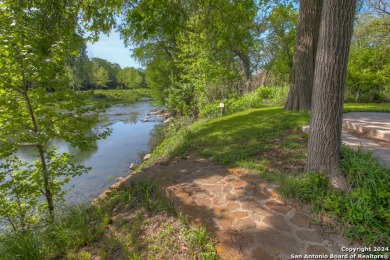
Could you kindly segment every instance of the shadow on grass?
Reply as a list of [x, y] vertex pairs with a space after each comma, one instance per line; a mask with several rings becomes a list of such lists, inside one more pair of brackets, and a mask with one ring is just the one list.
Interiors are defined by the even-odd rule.
[[195, 131], [188, 131], [182, 143], [178, 145], [172, 153], [175, 156], [182, 156], [190, 153], [194, 153], [211, 159], [215, 162], [230, 166], [236, 166], [236, 162], [259, 156], [277, 148], [283, 147], [290, 148], [292, 142], [287, 139], [281, 140], [286, 135], [286, 131], [293, 130], [298, 130], [302, 125], [307, 123], [309, 118], [308, 113], [304, 112], [290, 112], [284, 111], [280, 108], [266, 108], [246, 111], [229, 116], [213, 120], [205, 124]]

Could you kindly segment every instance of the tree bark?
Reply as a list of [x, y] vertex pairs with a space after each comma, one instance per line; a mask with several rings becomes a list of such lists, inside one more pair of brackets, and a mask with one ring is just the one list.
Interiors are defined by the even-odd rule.
[[239, 58], [242, 62], [243, 67], [245, 74], [246, 80], [249, 81], [250, 81], [252, 77], [252, 73], [251, 68], [250, 59], [248, 54], [240, 50], [235, 49], [234, 52]]
[[296, 40], [293, 61], [293, 72], [290, 89], [285, 107], [286, 110], [310, 110], [311, 106], [312, 91], [314, 78], [316, 52], [318, 39], [322, 4], [323, 0], [300, 0], [299, 17]]
[[320, 35], [317, 50], [315, 69], [310, 128], [310, 133], [308, 147], [308, 158], [306, 167], [306, 171], [313, 171], [320, 172], [329, 177], [332, 185], [337, 188], [342, 189], [346, 189], [347, 187], [340, 168], [341, 132], [342, 126], [344, 89], [350, 45], [352, 34], [354, 12], [356, 4], [356, 0], [325, 0], [323, 7], [321, 18]]

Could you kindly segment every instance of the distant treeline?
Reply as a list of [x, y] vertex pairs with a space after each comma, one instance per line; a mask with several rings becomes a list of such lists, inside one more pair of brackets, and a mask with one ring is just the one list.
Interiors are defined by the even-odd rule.
[[101, 58], [95, 58], [89, 59], [86, 52], [86, 46], [82, 45], [79, 56], [70, 58], [67, 63], [67, 68], [70, 84], [73, 90], [109, 89], [125, 89], [146, 88], [145, 74], [143, 70], [130, 67], [121, 68], [119, 64], [110, 62]]

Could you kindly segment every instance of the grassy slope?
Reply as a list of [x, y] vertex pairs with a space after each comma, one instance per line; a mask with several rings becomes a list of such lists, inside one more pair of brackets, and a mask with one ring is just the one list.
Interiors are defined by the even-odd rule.
[[[297, 112], [285, 111], [279, 108], [268, 108], [252, 109], [208, 121], [199, 121], [185, 130], [180, 130], [172, 137], [164, 142], [155, 152], [150, 163], [160, 157], [172, 157], [195, 153], [211, 159], [215, 162], [231, 167], [239, 166], [248, 168], [264, 177], [281, 185], [281, 191], [284, 195], [297, 198], [302, 202], [311, 204], [313, 211], [313, 216], [320, 224], [325, 219], [333, 218], [332, 225], [342, 228], [352, 239], [368, 244], [387, 245], [390, 241], [390, 214], [388, 210], [390, 198], [390, 192], [388, 186], [390, 182], [390, 170], [380, 166], [370, 154], [361, 150], [355, 151], [343, 147], [342, 162], [343, 171], [354, 189], [348, 194], [342, 194], [330, 188], [327, 179], [317, 173], [303, 175], [303, 171], [307, 152], [307, 136], [300, 131], [300, 127], [309, 122], [309, 114], [305, 112]], [[354, 104], [349, 106], [350, 111], [358, 111], [372, 109], [376, 111], [388, 108]]]
[[229, 166], [236, 166], [240, 164], [244, 161], [255, 160], [261, 157], [263, 153], [285, 146], [285, 142], [274, 142], [278, 139], [285, 135], [286, 131], [295, 131], [297, 135], [293, 135], [289, 138], [301, 137], [299, 130], [300, 126], [308, 122], [308, 113], [300, 112], [283, 112], [282, 108], [268, 108], [264, 109], [253, 109], [210, 121], [189, 136], [192, 141], [188, 148], [195, 151], [200, 155], [211, 158], [216, 162], [225, 164]]

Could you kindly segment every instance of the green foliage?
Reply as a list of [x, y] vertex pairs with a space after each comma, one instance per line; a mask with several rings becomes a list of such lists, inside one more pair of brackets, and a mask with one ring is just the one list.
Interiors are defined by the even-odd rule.
[[41, 222], [35, 229], [41, 232], [40, 238], [50, 249], [52, 255], [66, 255], [66, 253], [72, 249], [76, 249], [88, 243], [98, 240], [102, 236], [104, 225], [104, 217], [106, 214], [103, 209], [96, 206], [92, 206], [87, 204], [77, 204], [79, 205], [65, 206], [59, 209], [58, 217], [55, 221]]
[[90, 62], [91, 63], [92, 71], [91, 83], [96, 85], [98, 87], [104, 87], [112, 89], [118, 86], [119, 85], [117, 79], [117, 74], [121, 69], [119, 64], [113, 63], [110, 62], [104, 59], [98, 58], [92, 58]]
[[201, 227], [197, 229], [188, 229], [184, 231], [184, 235], [187, 241], [189, 241], [191, 248], [191, 252], [196, 258], [196, 255], [201, 255], [202, 259], [209, 260], [220, 259], [218, 255], [214, 246], [214, 242], [211, 240], [209, 235], [205, 227]]
[[329, 192], [330, 187], [328, 179], [322, 175], [317, 173], [309, 173], [302, 177], [293, 178], [289, 177], [285, 178], [281, 178], [280, 181], [282, 184], [281, 191], [285, 196], [294, 197], [305, 203], [309, 203], [312, 207], [313, 210], [322, 211], [323, 205], [323, 201]]
[[79, 254], [77, 259], [80, 260], [91, 260], [92, 258], [91, 254], [89, 252], [85, 251], [84, 251]]
[[[96, 140], [106, 137], [109, 131], [98, 133], [91, 132], [91, 128], [97, 121], [97, 113], [104, 110], [104, 105], [86, 106], [86, 95], [79, 95], [70, 89], [69, 72], [67, 62], [78, 55], [83, 41], [81, 36], [77, 34], [78, 26], [78, 15], [82, 6], [75, 2], [57, 1], [55, 6], [48, 2], [3, 1], [0, 6], [0, 110], [0, 159], [2, 163], [0, 175], [1, 201], [4, 207], [0, 218], [10, 224], [13, 230], [24, 230], [33, 220], [37, 211], [42, 214], [46, 211], [53, 219], [55, 202], [61, 200], [63, 193], [60, 185], [68, 182], [70, 178], [86, 172], [86, 168], [73, 164], [70, 155], [66, 153], [57, 153], [55, 148], [48, 146], [52, 139], [61, 139], [80, 149], [88, 149], [93, 147]], [[34, 147], [37, 160], [30, 165], [20, 161], [13, 156], [23, 144]], [[38, 200], [43, 196], [45, 200]]]
[[388, 244], [390, 240], [390, 214], [388, 210], [390, 198], [390, 192], [388, 184], [390, 180], [390, 170], [384, 166], [378, 164], [376, 159], [373, 157], [371, 152], [365, 151], [361, 148], [356, 151], [344, 147], [341, 161], [344, 173], [346, 174], [347, 178], [353, 189], [346, 197], [343, 204], [337, 206], [346, 209], [340, 217], [350, 226], [347, 231], [349, 235], [356, 239], [362, 236], [365, 237], [366, 242], [376, 243], [381, 242]]
[[356, 151], [343, 146], [342, 153], [342, 169], [353, 189], [347, 194], [342, 193], [331, 188], [327, 179], [322, 175], [315, 173], [310, 173], [300, 177], [296, 177], [281, 175], [276, 178], [274, 176], [270, 178], [275, 180], [281, 184], [281, 191], [285, 196], [294, 197], [305, 203], [309, 203], [317, 217], [324, 215], [339, 219], [339, 224], [344, 226], [345, 232], [351, 239], [371, 245], [375, 244], [384, 245], [388, 244], [390, 240], [390, 231], [389, 229], [390, 217], [388, 210], [390, 198], [389, 183], [390, 170], [379, 164], [370, 152], [364, 151], [361, 147]]
[[188, 3], [165, 1], [140, 1], [135, 5], [126, 6], [124, 10], [126, 18], [120, 29], [122, 35], [127, 43], [135, 45], [134, 56], [146, 66], [146, 80], [158, 102], [173, 112], [181, 115], [198, 116], [206, 106], [214, 104], [222, 99], [230, 99], [247, 92], [251, 89], [252, 79], [252, 72], [259, 71], [260, 67], [284, 79], [279, 82], [287, 82], [291, 74], [292, 58], [292, 51], [294, 43], [297, 13], [293, 5], [288, 0], [283, 4], [276, 4], [271, 1], [262, 1], [258, 3], [252, 0], [238, 1], [217, 0], [212, 2], [197, 1]]
[[156, 46], [156, 50], [146, 50], [155, 53], [155, 52], [159, 53], [157, 57], [148, 63], [147, 67], [145, 71], [145, 77], [146, 83], [151, 92], [151, 94], [155, 100], [158, 105], [167, 105], [168, 91], [169, 88], [172, 84], [173, 76], [179, 73], [178, 68], [174, 64], [174, 63], [169, 57], [170, 55], [166, 53], [162, 50], [160, 46]]
[[390, 47], [388, 43], [390, 40], [390, 32], [388, 24], [390, 20], [389, 16], [382, 17], [380, 16], [371, 16], [366, 14], [359, 16], [355, 29], [350, 53], [346, 85], [346, 97], [348, 101], [359, 102], [377, 102], [390, 101]]
[[[115, 189], [103, 200], [96, 201], [94, 205], [84, 204], [58, 207], [55, 220], [41, 219], [34, 225], [22, 232], [5, 233], [0, 235], [0, 259], [60, 259], [64, 258], [91, 259], [95, 257], [97, 252], [99, 256], [108, 259], [116, 256], [118, 249], [123, 250], [123, 256], [130, 259], [167, 258], [181, 250], [184, 242], [188, 248], [188, 254], [195, 258], [202, 257], [206, 259], [218, 259], [213, 242], [204, 228], [200, 229], [191, 228], [182, 218], [178, 216], [172, 202], [167, 198], [156, 181], [140, 181], [132, 183], [131, 187]], [[152, 230], [148, 229], [148, 224], [155, 228], [155, 223], [150, 223], [150, 218], [159, 215], [152, 220], [160, 220], [163, 229]], [[123, 221], [112, 222], [113, 217], [123, 217], [124, 215], [131, 217], [129, 222], [126, 217]], [[146, 228], [148, 232], [145, 240], [141, 238], [144, 234]], [[181, 240], [183, 233], [186, 239]]]
[[28, 230], [24, 232], [20, 232], [9, 234], [6, 236], [2, 235], [0, 238], [0, 259], [8, 260], [17, 260], [21, 259], [26, 260], [34, 259], [41, 260], [47, 259], [46, 257], [48, 253], [45, 247], [39, 239], [37, 233], [31, 230]]
[[213, 159], [213, 161], [231, 166], [238, 166], [241, 160], [247, 160], [281, 144], [276, 144], [271, 141], [284, 135], [284, 131], [291, 129], [298, 129], [302, 125], [308, 123], [308, 113], [285, 112], [280, 108], [259, 108], [257, 109], [252, 109], [208, 121], [206, 120], [201, 120], [188, 127], [182, 127], [172, 136], [164, 141], [156, 150], [148, 163], [152, 163], [157, 157], [168, 157], [183, 156], [189, 153], [194, 152], [202, 156]]
[[[250, 81], [252, 73], [255, 69], [255, 52], [257, 51], [256, 28], [255, 22], [257, 9], [253, 0], [235, 1], [218, 0], [212, 3], [199, 1], [188, 3], [165, 1], [141, 1], [136, 5], [130, 5], [125, 8], [126, 22], [122, 25], [120, 30], [127, 44], [135, 44], [134, 56], [146, 66], [146, 80], [158, 102], [177, 114], [197, 116], [201, 107], [223, 98], [230, 98], [235, 94], [244, 92], [246, 81]], [[160, 15], [156, 16], [157, 11]]]
[[259, 87], [254, 91], [243, 95], [236, 98], [232, 98], [227, 100], [222, 100], [213, 104], [206, 105], [200, 109], [200, 115], [207, 118], [211, 117], [213, 118], [221, 115], [221, 110], [219, 106], [221, 101], [223, 101], [225, 106], [224, 111], [224, 115], [230, 114], [250, 108], [257, 108], [269, 106], [275, 106], [282, 105], [285, 101], [287, 96], [288, 90], [288, 86], [279, 87], [275, 86], [273, 87]]
[[39, 203], [39, 199], [45, 189], [49, 189], [55, 196], [55, 201], [62, 200], [64, 193], [62, 186], [70, 181], [70, 178], [80, 175], [87, 172], [89, 169], [81, 165], [74, 165], [72, 162], [72, 157], [66, 153], [59, 154], [52, 150], [43, 155], [46, 157], [47, 169], [50, 173], [50, 177], [45, 184], [45, 178], [42, 178], [42, 162], [38, 160], [31, 164], [24, 163], [16, 157], [12, 156], [5, 158], [5, 163], [0, 163], [1, 173], [0, 188], [2, 192], [0, 196], [0, 216], [5, 219], [8, 229], [15, 231], [23, 231], [36, 222], [39, 212], [45, 212], [49, 206], [45, 203]]
[[85, 43], [81, 43], [78, 55], [68, 57], [66, 67], [69, 79], [69, 85], [72, 87], [73, 91], [78, 91], [85, 87], [91, 82], [92, 74], [92, 64], [88, 57], [87, 52], [87, 47]]
[[118, 83], [125, 85], [125, 87], [129, 89], [133, 89], [142, 87], [143, 82], [143, 78], [141, 74], [137, 69], [130, 67], [131, 68], [126, 68], [122, 69], [118, 72], [116, 76]]
[[131, 183], [131, 187], [126, 189], [117, 190], [113, 193], [113, 197], [112, 197], [114, 205], [119, 201], [120, 204], [129, 206], [137, 208], [141, 208], [155, 213], [161, 211], [171, 214], [176, 212], [172, 203], [166, 197], [159, 187], [158, 183], [154, 180], [155, 181], [142, 181]]
[[91, 83], [95, 85], [98, 88], [107, 88], [107, 85], [110, 81], [108, 71], [102, 66], [97, 65], [99, 64], [93, 63], [92, 70], [92, 79]]
[[0, 190], [2, 191], [0, 195], [0, 215], [5, 221], [4, 225], [14, 231], [25, 230], [36, 221], [36, 212], [34, 212], [38, 204], [38, 199], [41, 194], [37, 188], [36, 178], [36, 174], [33, 176], [34, 171], [33, 166], [26, 163], [13, 156], [12, 156], [5, 159], [3, 163], [0, 164], [2, 175], [0, 175]]
[[268, 18], [268, 33], [265, 39], [262, 43], [264, 46], [267, 57], [265, 57], [268, 61], [264, 67], [276, 75], [289, 84], [292, 73], [293, 56], [296, 31], [296, 25], [298, 22], [298, 13], [293, 4], [286, 5], [278, 4], [272, 10]]
[[54, 257], [65, 256], [67, 252], [77, 249], [85, 244], [98, 239], [102, 235], [103, 227], [101, 223], [102, 217], [101, 209], [88, 205], [76, 205], [74, 206], [68, 206], [61, 209], [56, 220], [52, 221], [48, 221], [42, 220], [35, 225], [24, 231], [19, 231], [11, 233], [7, 233], [0, 235], [0, 259], [50, 259]]
[[134, 89], [130, 90], [95, 90], [91, 91], [91, 98], [88, 100], [93, 103], [103, 103], [101, 102], [113, 104], [118, 103], [132, 103], [136, 101], [142, 97], [149, 96], [150, 96], [150, 92], [149, 89]]

